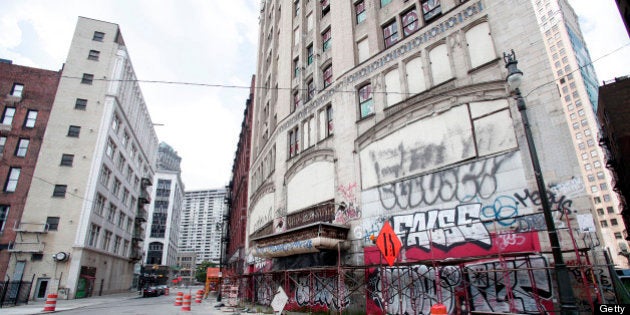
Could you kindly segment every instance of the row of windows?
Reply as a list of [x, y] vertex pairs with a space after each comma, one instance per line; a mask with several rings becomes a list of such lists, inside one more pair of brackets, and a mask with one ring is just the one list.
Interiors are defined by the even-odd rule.
[[[16, 112], [16, 108], [7, 106], [4, 110], [2, 116], [0, 120], [0, 124], [7, 125], [12, 125]], [[34, 128], [37, 119], [38, 111], [36, 110], [27, 110], [26, 116], [22, 125], [25, 128]]]
[[[4, 231], [10, 210], [10, 206], [8, 205], [0, 205], [0, 234]], [[48, 217], [47, 217], [45, 230], [48, 231], [57, 231], [59, 225], [60, 217], [50, 216]]]
[[127, 240], [123, 240], [122, 236], [116, 235], [111, 231], [105, 229], [101, 238], [101, 226], [95, 224], [91, 224], [88, 234], [87, 245], [95, 248], [99, 248], [103, 250], [111, 252], [119, 255], [126, 256], [128, 252], [130, 242]]

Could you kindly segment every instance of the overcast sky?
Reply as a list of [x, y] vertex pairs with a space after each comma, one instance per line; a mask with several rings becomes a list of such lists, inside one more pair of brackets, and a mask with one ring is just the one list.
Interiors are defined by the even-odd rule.
[[[200, 83], [233, 86], [248, 86], [255, 70], [258, 23], [258, 10], [260, 1], [253, 0], [41, 0], [0, 0], [0, 58], [13, 60], [14, 64], [54, 70], [59, 70], [65, 60], [78, 16], [82, 16], [114, 23], [120, 26], [138, 79]], [[226, 185], [229, 181], [248, 89], [149, 83], [141, 83], [143, 93], [154, 123], [164, 125], [155, 127], [159, 138], [173, 147], [182, 158], [182, 177], [187, 190], [218, 188]], [[579, 15], [592, 59], [596, 60], [595, 65], [599, 81], [630, 74], [630, 43], [613, 0], [569, 0]], [[623, 49], [611, 52], [625, 45]]]

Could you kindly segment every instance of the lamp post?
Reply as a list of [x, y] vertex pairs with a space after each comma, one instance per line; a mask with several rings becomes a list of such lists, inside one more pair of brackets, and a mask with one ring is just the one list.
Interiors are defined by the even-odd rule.
[[510, 90], [514, 95], [524, 126], [524, 130], [534, 173], [541, 201], [542, 208], [554, 261], [554, 270], [556, 273], [556, 277], [562, 314], [577, 314], [577, 307], [570, 280], [568, 269], [563, 259], [562, 252], [556, 227], [554, 222], [546, 188], [543, 177], [527, 114], [525, 101], [519, 89], [523, 76], [523, 72], [517, 68], [517, 64], [516, 56], [513, 50], [508, 53], [502, 53], [508, 72], [506, 80]]

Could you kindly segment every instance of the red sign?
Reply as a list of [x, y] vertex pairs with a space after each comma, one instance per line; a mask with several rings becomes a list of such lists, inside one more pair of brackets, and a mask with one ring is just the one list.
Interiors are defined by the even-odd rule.
[[383, 226], [376, 240], [376, 244], [386, 261], [388, 262], [389, 266], [393, 266], [394, 263], [400, 251], [401, 246], [401, 242], [388, 221], [386, 221]]

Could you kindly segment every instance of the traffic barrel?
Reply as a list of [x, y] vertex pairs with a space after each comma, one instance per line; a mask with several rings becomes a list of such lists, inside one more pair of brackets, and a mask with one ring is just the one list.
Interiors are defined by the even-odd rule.
[[55, 311], [58, 294], [48, 294], [45, 302], [45, 306], [43, 310], [45, 312], [50, 312]]
[[169, 294], [169, 288], [167, 287], [165, 287], [164, 294], [166, 296], [170, 295]]
[[443, 304], [439, 303], [432, 306], [430, 311], [430, 315], [444, 315], [448, 314], [446, 306]]
[[182, 302], [183, 292], [178, 292], [176, 296], [175, 302], [174, 306], [182, 306]]
[[189, 294], [185, 294], [183, 298], [183, 304], [181, 308], [182, 311], [191, 311], [191, 295]]
[[196, 293], [195, 302], [198, 303], [202, 303], [203, 291], [204, 290], [198, 290]]

